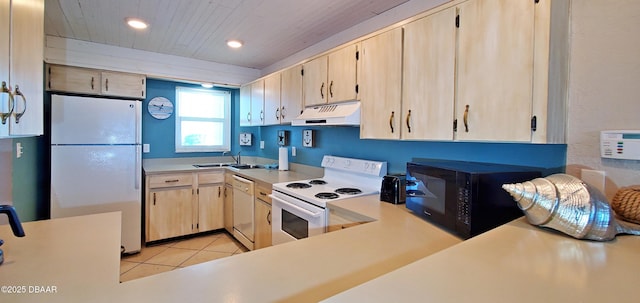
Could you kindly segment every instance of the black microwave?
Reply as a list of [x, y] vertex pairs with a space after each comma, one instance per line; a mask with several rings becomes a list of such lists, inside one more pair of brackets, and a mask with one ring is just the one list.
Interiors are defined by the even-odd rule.
[[541, 177], [541, 171], [534, 168], [497, 164], [460, 161], [434, 160], [421, 160], [407, 163], [406, 182], [406, 207], [414, 213], [435, 224], [465, 239], [472, 237], [515, 219], [523, 215], [516, 203], [508, 193], [502, 189], [502, 184], [521, 182]]

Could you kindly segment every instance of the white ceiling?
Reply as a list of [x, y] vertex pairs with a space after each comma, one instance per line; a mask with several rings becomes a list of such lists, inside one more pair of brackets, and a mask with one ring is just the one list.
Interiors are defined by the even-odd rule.
[[[73, 39], [154, 52], [257, 69], [262, 69], [357, 24], [408, 1], [404, 0], [107, 0], [45, 0], [45, 35]], [[124, 20], [128, 17], [138, 17], [147, 21], [150, 27], [138, 33], [126, 26]], [[229, 39], [241, 39], [245, 45], [242, 49], [229, 49], [224, 42]]]

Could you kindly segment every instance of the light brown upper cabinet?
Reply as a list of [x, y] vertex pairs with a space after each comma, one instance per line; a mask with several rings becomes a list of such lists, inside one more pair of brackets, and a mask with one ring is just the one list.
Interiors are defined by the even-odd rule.
[[2, 44], [0, 48], [0, 83], [4, 84], [0, 91], [0, 138], [19, 136], [35, 136], [43, 134], [43, 71], [42, 67], [44, 43], [44, 0], [39, 0], [29, 1], [2, 1], [0, 5], [0, 40]]
[[455, 51], [455, 8], [452, 7], [404, 25], [404, 38], [400, 27], [373, 37], [362, 42], [362, 60], [361, 93], [362, 111], [361, 138], [425, 140], [452, 140], [453, 136]]
[[304, 106], [308, 106], [322, 104], [352, 100], [356, 100], [358, 97], [357, 69], [359, 53], [357, 44], [351, 44], [328, 54], [314, 59], [303, 64], [304, 73], [303, 78]]
[[146, 76], [141, 74], [126, 73], [101, 70], [77, 67], [49, 64], [46, 69], [46, 89], [50, 91], [65, 92], [107, 96], [140, 99], [146, 98]]
[[362, 42], [361, 89], [361, 117], [360, 134], [361, 138], [390, 139], [400, 139], [400, 121], [402, 106], [401, 102], [402, 54], [402, 28], [396, 28], [368, 39]]
[[280, 123], [290, 123], [296, 117], [301, 114], [303, 106], [303, 99], [302, 82], [303, 78], [302, 73], [302, 65], [297, 65], [281, 72], [281, 104], [279, 113], [280, 119]]
[[278, 72], [270, 75], [264, 78], [264, 125], [275, 125], [280, 123], [280, 114], [281, 92], [281, 73]]
[[146, 96], [146, 76], [144, 75], [118, 72], [102, 71], [101, 74], [101, 91], [102, 95], [126, 97], [140, 99], [144, 99]]
[[531, 141], [532, 136], [531, 123], [532, 116], [535, 15], [535, 1], [494, 0], [471, 0], [458, 5], [457, 89], [456, 108], [457, 130], [455, 134], [455, 140], [508, 141]]
[[264, 125], [265, 114], [264, 109], [264, 101], [265, 93], [264, 87], [265, 81], [264, 79], [260, 79], [251, 83], [251, 92], [250, 90], [251, 97], [251, 126], [259, 126]]
[[407, 24], [404, 28], [402, 110], [402, 115], [398, 117], [400, 124], [402, 139], [417, 140], [453, 140], [453, 130], [455, 79], [455, 23], [456, 11], [453, 6], [444, 10]]
[[250, 126], [252, 118], [251, 107], [251, 83], [241, 85], [240, 90], [240, 97], [239, 122], [240, 126]]

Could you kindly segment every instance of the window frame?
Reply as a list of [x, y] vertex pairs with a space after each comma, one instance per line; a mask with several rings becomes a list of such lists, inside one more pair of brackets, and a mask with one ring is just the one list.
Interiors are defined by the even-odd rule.
[[[211, 152], [216, 152], [229, 151], [231, 147], [231, 91], [213, 89], [209, 89], [181, 86], [177, 86], [175, 89], [176, 98], [175, 99], [175, 153]], [[180, 91], [205, 93], [213, 95], [222, 95], [224, 98], [224, 117], [221, 118], [182, 117], [180, 113], [181, 105], [180, 99], [181, 94]], [[182, 122], [185, 121], [223, 122], [223, 140], [221, 145], [192, 146], [184, 145], [182, 143]]]

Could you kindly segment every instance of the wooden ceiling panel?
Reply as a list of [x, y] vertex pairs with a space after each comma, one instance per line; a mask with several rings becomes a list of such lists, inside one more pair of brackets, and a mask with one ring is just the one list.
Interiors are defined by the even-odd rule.
[[[261, 69], [409, 0], [189, 0], [45, 0], [45, 31], [47, 35], [124, 47], [240, 66]], [[137, 32], [127, 27], [123, 21], [128, 17], [139, 17], [150, 23], [149, 29]], [[243, 40], [246, 45], [240, 50], [229, 49], [224, 42], [232, 38]]]

